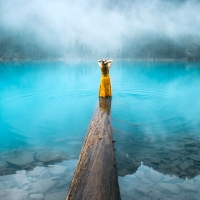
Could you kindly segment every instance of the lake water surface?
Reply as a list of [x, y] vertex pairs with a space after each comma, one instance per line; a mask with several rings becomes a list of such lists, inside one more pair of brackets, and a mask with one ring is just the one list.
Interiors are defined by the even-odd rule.
[[[87, 61], [77, 60], [75, 61], [24, 61], [0, 63], [0, 199], [4, 200], [17, 199], [29, 199], [39, 197], [46, 200], [57, 199], [64, 200], [74, 172], [79, 154], [93, 113], [98, 103], [98, 89], [101, 74], [96, 61]], [[200, 122], [199, 116], [200, 106], [200, 63], [184, 62], [119, 61], [114, 61], [110, 73], [113, 93], [111, 113], [114, 137], [116, 139], [115, 148], [120, 188], [122, 199], [198, 199], [199, 195], [200, 179]]]

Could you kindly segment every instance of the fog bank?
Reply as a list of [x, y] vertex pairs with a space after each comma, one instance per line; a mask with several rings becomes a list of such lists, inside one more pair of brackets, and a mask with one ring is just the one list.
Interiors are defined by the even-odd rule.
[[95, 55], [108, 55], [113, 57], [134, 58], [149, 58], [153, 57], [170, 58], [200, 58], [200, 17], [199, 13], [200, 7], [200, 2], [193, 0], [178, 1], [162, 0], [148, 0], [140, 1], [138, 0], [121, 2], [116, 0], [101, 0], [97, 2], [90, 0], [75, 1], [63, 0], [0, 0], [0, 57], [15, 58], [23, 58], [64, 57], [76, 56], [81, 57], [91, 57]]

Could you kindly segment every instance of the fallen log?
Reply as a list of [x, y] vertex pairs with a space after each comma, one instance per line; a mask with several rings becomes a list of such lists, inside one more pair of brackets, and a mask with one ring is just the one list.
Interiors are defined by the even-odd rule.
[[121, 200], [120, 195], [117, 174], [116, 163], [114, 155], [114, 145], [112, 137], [112, 129], [111, 122], [109, 117], [111, 104], [111, 98], [99, 98], [99, 108], [96, 112], [93, 118], [89, 128], [88, 133], [84, 142], [75, 173], [74, 174], [70, 188], [68, 193], [67, 200]]

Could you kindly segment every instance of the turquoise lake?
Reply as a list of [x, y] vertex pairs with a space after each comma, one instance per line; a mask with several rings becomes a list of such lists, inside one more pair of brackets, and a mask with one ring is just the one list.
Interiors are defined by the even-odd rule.
[[[97, 62], [93, 60], [69, 60], [65, 61], [26, 61], [0, 62], [0, 200], [23, 200], [32, 198], [37, 195], [46, 200], [64, 200], [66, 196], [88, 128], [93, 114], [98, 104], [98, 90], [101, 74]], [[111, 115], [114, 137], [116, 141], [115, 150], [120, 188], [122, 200], [142, 199], [146, 200], [151, 199], [198, 199], [200, 192], [200, 114], [200, 62], [177, 62], [114, 60], [110, 70], [113, 96], [112, 98]]]

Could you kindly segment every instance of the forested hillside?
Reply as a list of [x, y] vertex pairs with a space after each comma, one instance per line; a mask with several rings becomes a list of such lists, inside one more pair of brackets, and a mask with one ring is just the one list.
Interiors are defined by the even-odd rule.
[[62, 0], [58, 2], [54, 0], [48, 2], [47, 0], [31, 2], [27, 0], [9, 0], [5, 2], [0, 1], [0, 60], [27, 59], [91, 58], [98, 58], [98, 56], [127, 59], [173, 59], [200, 60], [200, 17], [199, 19], [200, 2], [193, 0], [158, 0], [148, 1], [128, 0], [124, 2], [117, 0], [101, 0], [96, 4], [90, 0], [85, 0], [81, 2], [77, 0], [73, 2]]

